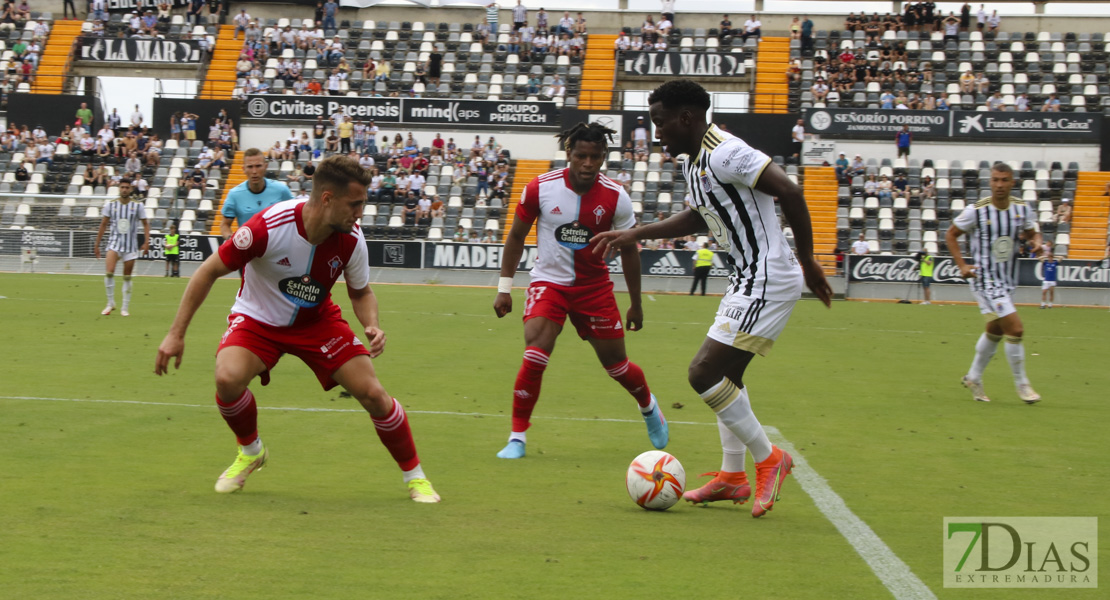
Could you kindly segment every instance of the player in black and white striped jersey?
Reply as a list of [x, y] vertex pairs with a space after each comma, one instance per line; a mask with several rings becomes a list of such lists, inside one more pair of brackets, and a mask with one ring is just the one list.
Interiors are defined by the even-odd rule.
[[[963, 277], [969, 280], [971, 291], [988, 323], [976, 346], [976, 354], [969, 371], [962, 379], [963, 385], [971, 390], [976, 401], [990, 402], [982, 386], [982, 374], [997, 349], [1000, 340], [1005, 339], [1005, 353], [1011, 368], [1019, 397], [1025, 402], [1031, 404], [1041, 400], [1030, 384], [1025, 369], [1022, 323], [1011, 298], [1018, 276], [1018, 250], [1025, 241], [1032, 240], [1034, 254], [1041, 253], [1041, 234], [1037, 227], [1034, 211], [1022, 201], [1011, 196], [1014, 181], [1012, 168], [1007, 163], [997, 162], [992, 167], [990, 184], [992, 195], [969, 206], [955, 219], [946, 234], [947, 246]], [[958, 238], [967, 234], [974, 265], [967, 263], [961, 252]]]
[[[770, 511], [794, 462], [790, 455], [771, 444], [754, 413], [742, 378], [754, 354], [765, 355], [784, 328], [805, 283], [827, 306], [833, 294], [813, 253], [812, 228], [802, 191], [767, 155], [705, 120], [711, 99], [705, 89], [691, 80], [673, 80], [662, 85], [649, 96], [650, 116], [664, 150], [673, 156], [688, 155], [682, 170], [690, 197], [689, 208], [667, 219], [639, 228], [598, 234], [599, 248], [609, 245], [626, 246], [640, 239], [680, 237], [709, 229], [722, 249], [728, 252], [726, 260], [733, 269], [731, 283], [703, 343], [689, 367], [689, 383], [716, 414], [723, 451], [722, 468], [707, 485], [683, 495], [690, 502], [745, 501], [753, 494], [745, 472], [745, 454], [750, 450], [757, 465], [753, 518]], [[780, 228], [774, 205], [776, 197], [794, 233], [796, 253], [791, 250]]]
[[[121, 316], [130, 316], [129, 310], [132, 288], [131, 277], [135, 261], [139, 255], [148, 251], [150, 239], [150, 227], [145, 208], [141, 200], [132, 198], [132, 185], [130, 180], [124, 179], [119, 184], [119, 199], [106, 201], [102, 213], [102, 219], [98, 230], [94, 248], [95, 256], [98, 260], [101, 255], [101, 241], [106, 230], [110, 231], [106, 250], [106, 262], [105, 287], [107, 298], [107, 305], [101, 314], [108, 315], [115, 309], [114, 276], [117, 261], [122, 260], [124, 264]], [[139, 246], [137, 225], [141, 222], [144, 230], [144, 242]]]

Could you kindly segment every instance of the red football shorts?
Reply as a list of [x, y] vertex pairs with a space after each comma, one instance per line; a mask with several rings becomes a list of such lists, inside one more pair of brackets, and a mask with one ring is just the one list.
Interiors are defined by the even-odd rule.
[[268, 370], [261, 377], [263, 385], [268, 383], [270, 372], [284, 353], [292, 354], [303, 360], [312, 370], [325, 390], [329, 390], [338, 384], [331, 375], [348, 361], [358, 355], [370, 355], [368, 351], [346, 321], [339, 317], [325, 317], [305, 326], [293, 327], [277, 327], [263, 323], [245, 315], [232, 313], [228, 318], [229, 326], [220, 343], [218, 351], [229, 346], [245, 347], [262, 360]]
[[523, 321], [538, 317], [546, 318], [563, 326], [568, 315], [578, 334], [583, 339], [615, 339], [624, 337], [624, 330], [613, 292], [613, 285], [610, 280], [599, 284], [572, 287], [544, 282], [533, 282], [527, 290]]

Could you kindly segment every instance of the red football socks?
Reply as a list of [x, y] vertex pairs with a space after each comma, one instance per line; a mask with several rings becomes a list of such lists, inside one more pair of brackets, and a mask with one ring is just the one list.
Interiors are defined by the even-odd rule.
[[512, 432], [525, 432], [530, 427], [530, 418], [539, 396], [543, 374], [549, 359], [549, 354], [541, 349], [529, 346], [525, 350], [522, 365], [517, 375], [514, 387], [512, 422]]
[[250, 390], [246, 389], [237, 399], [231, 402], [226, 402], [217, 395], [216, 399], [221, 415], [235, 434], [238, 442], [242, 446], [246, 446], [252, 443], [258, 438], [257, 423], [257, 408], [254, 396]]
[[626, 359], [619, 363], [605, 367], [608, 374], [619, 383], [634, 397], [641, 408], [649, 407], [651, 400], [651, 394], [642, 369], [630, 361]]
[[387, 416], [379, 419], [372, 417], [373, 424], [380, 440], [403, 471], [409, 471], [420, 465], [406, 413], [398, 401], [394, 398], [392, 408]]

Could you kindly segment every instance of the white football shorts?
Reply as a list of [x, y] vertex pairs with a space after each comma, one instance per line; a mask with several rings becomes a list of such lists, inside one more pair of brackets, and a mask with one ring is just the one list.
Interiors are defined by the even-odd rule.
[[714, 322], [706, 336], [723, 344], [764, 356], [769, 352], [774, 342], [784, 329], [797, 300], [778, 301], [774, 300], [766, 300], [738, 294], [726, 294], [719, 306]]
[[972, 292], [979, 305], [981, 314], [985, 317], [987, 321], [991, 321], [1005, 317], [1016, 312], [1016, 309], [1009, 294], [1001, 291], [989, 292], [985, 292], [973, 290]]

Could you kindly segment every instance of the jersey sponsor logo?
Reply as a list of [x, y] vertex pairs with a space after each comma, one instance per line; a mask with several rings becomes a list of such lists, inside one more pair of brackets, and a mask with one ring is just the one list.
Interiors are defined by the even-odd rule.
[[232, 238], [234, 246], [241, 250], [246, 250], [253, 244], [253, 232], [247, 227], [241, 227], [236, 232]]
[[565, 247], [575, 250], [579, 250], [588, 247], [590, 238], [594, 235], [589, 229], [581, 225], [576, 221], [559, 226], [554, 231], [554, 235], [556, 242]]
[[324, 298], [326, 294], [324, 287], [309, 275], [305, 274], [299, 277], [287, 278], [280, 281], [278, 287], [284, 296], [295, 305], [304, 308], [316, 307]]
[[557, 215], [561, 215], [562, 213], [563, 212], [559, 209], [561, 208], [557, 206], [551, 210], [549, 214]]
[[649, 269], [649, 273], [653, 275], [688, 275], [687, 270], [677, 258], [674, 252], [668, 252], [656, 261]]
[[123, 217], [119, 217], [116, 222], [116, 228], [118, 232], [122, 234], [126, 234], [130, 232], [131, 227], [130, 220]]
[[595, 216], [595, 224], [600, 225], [602, 219], [606, 213], [606, 211], [603, 206], [598, 206], [592, 211]]
[[289, 261], [288, 257], [284, 257], [278, 261], [277, 262], [278, 265], [286, 267], [290, 267], [291, 265], [290, 261]]
[[343, 261], [338, 256], [334, 256], [333, 258], [328, 261], [329, 271], [330, 276], [334, 279], [334, 278], [338, 277], [339, 272], [343, 265]]

